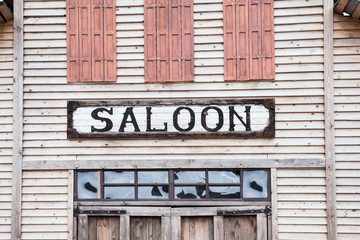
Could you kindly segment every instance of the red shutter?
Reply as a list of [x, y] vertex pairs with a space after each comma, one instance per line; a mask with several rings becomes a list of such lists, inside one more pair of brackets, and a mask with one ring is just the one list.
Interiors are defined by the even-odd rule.
[[248, 10], [249, 12], [248, 5], [249, 0], [238, 0], [238, 3], [236, 7], [236, 22], [237, 26], [236, 27], [237, 49], [236, 54], [237, 52], [237, 80], [249, 80], [250, 75], [249, 74], [249, 47], [248, 24], [248, 19], [249, 17]]
[[91, 10], [89, 2], [86, 0], [79, 0], [79, 40], [80, 62], [80, 77], [79, 81], [91, 81], [92, 78], [91, 73], [92, 64], [91, 61], [92, 56], [91, 49], [92, 46], [91, 41]]
[[194, 31], [193, 8], [193, 0], [181, 0], [182, 28], [182, 44], [181, 48], [182, 52], [182, 81], [194, 81]]
[[223, 0], [223, 17], [224, 21], [223, 25], [224, 37], [224, 76], [225, 80], [236, 80], [236, 67], [237, 69], [236, 59], [237, 55], [236, 50], [237, 46], [236, 41], [236, 5], [235, 0]]
[[156, 15], [157, 21], [157, 81], [169, 81], [169, 19], [168, 15], [169, 11], [169, 4], [168, 0], [157, 0], [157, 17]]
[[274, 25], [273, 4], [273, 0], [262, 0], [261, 6], [262, 12], [262, 63], [263, 79], [275, 79], [275, 71], [274, 36]]
[[261, 52], [262, 54], [261, 47], [261, 31], [262, 33], [261, 24], [261, 11], [260, 0], [250, 0], [249, 13], [249, 27], [250, 35], [249, 40], [250, 48], [250, 79], [262, 79], [262, 69]]
[[116, 9], [115, 0], [104, 0], [104, 57], [104, 81], [116, 81], [117, 72], [116, 61]]
[[77, 4], [78, 6], [78, 0], [68, 0], [67, 3], [67, 82], [78, 82], [80, 77], [79, 62], [79, 28], [78, 30], [79, 24], [79, 14]]
[[144, 0], [144, 45], [145, 77], [145, 81], [150, 82], [156, 82], [156, 60], [157, 56], [156, 41], [156, 0]]
[[[91, 5], [92, 15], [91, 19], [92, 25], [92, 81], [104, 81], [104, 60], [103, 62], [104, 54], [104, 14], [103, 10], [104, 0], [91, 0]], [[89, 0], [82, 0], [87, 2]]]
[[169, 8], [170, 12], [169, 17], [169, 40], [170, 64], [170, 81], [181, 81], [182, 77], [181, 64], [182, 66], [181, 57], [181, 42], [182, 38], [181, 27], [181, 0], [169, 0], [170, 5]]

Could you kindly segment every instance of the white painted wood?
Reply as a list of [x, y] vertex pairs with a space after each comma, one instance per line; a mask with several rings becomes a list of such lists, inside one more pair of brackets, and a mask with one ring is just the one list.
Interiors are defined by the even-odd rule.
[[277, 174], [277, 170], [274, 168], [272, 168], [271, 171], [271, 208], [272, 212], [271, 217], [271, 234], [272, 240], [277, 240], [278, 238], [278, 200], [277, 181], [278, 183]]

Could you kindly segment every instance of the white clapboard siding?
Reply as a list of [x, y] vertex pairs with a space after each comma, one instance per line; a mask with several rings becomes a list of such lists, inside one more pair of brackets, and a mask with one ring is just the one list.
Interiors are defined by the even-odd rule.
[[68, 171], [24, 171], [23, 176], [23, 185], [22, 192], [23, 196], [22, 201], [22, 235], [21, 239], [68, 239], [68, 200], [70, 195], [69, 192], [69, 187]]
[[325, 170], [305, 170], [283, 169], [277, 169], [277, 198], [278, 220], [278, 239], [327, 239], [326, 210]]
[[1, 118], [0, 125], [0, 239], [10, 239], [11, 225], [11, 199], [12, 167], [11, 163], [12, 159], [12, 106], [13, 86], [12, 88], [13, 80], [13, 21], [0, 25], [0, 120]]
[[360, 207], [359, 203], [360, 195], [360, 114], [360, 100], [359, 96], [360, 90], [360, 22], [336, 15], [334, 19], [334, 41], [335, 96], [335, 119], [336, 169], [337, 202], [338, 226], [338, 239], [360, 239]]

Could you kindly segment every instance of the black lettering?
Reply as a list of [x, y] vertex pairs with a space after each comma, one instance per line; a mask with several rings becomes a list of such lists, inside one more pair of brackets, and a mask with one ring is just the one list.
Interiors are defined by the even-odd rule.
[[[133, 107], [127, 107], [125, 113], [124, 111], [124, 116], [120, 127], [119, 132], [124, 132], [125, 127], [126, 129], [126, 124], [128, 123], [132, 123], [134, 127], [135, 131], [136, 132], [140, 132], [140, 130], [134, 114], [133, 111]], [[127, 120], [130, 115], [131, 120], [129, 121]]]
[[111, 106], [110, 110], [109, 110], [105, 108], [98, 108], [92, 111], [91, 115], [93, 119], [98, 120], [99, 120], [106, 123], [106, 125], [104, 128], [100, 129], [96, 128], [93, 126], [91, 126], [91, 132], [106, 132], [111, 130], [113, 126], [113, 125], [112, 121], [108, 118], [104, 118], [99, 116], [98, 114], [101, 112], [106, 112], [110, 114], [111, 115], [113, 115], [113, 109]]
[[[201, 123], [204, 129], [205, 129], [210, 132], [216, 132], [222, 128], [224, 123], [223, 113], [221, 109], [217, 107], [207, 107], [205, 108], [204, 108], [201, 114]], [[217, 111], [218, 115], [218, 123], [217, 123], [215, 128], [209, 128], [207, 125], [206, 116], [208, 115], [208, 111], [211, 109]]]
[[234, 110], [234, 106], [229, 106], [229, 111], [230, 109], [229, 116], [229, 122], [230, 120], [229, 127], [229, 131], [234, 131], [235, 126], [237, 126], [234, 123], [234, 115], [240, 120], [244, 127], [245, 127], [246, 131], [251, 131], [250, 113], [251, 106], [245, 106], [246, 120], [246, 124], [243, 120], [243, 117], [239, 116], [237, 112]]
[[152, 113], [151, 111], [152, 107], [146, 107], [147, 115], [147, 127], [146, 131], [149, 132], [166, 131], [167, 131], [167, 122], [164, 123], [164, 129], [161, 129], [151, 128], [151, 117]]
[[[195, 114], [193, 110], [191, 108], [187, 107], [180, 107], [176, 109], [173, 114], [173, 125], [178, 131], [185, 132], [190, 131], [194, 128], [195, 124]], [[179, 115], [181, 110], [187, 110], [190, 114], [190, 122], [188, 124], [188, 128], [184, 129], [179, 126], [178, 121], [178, 115]]]

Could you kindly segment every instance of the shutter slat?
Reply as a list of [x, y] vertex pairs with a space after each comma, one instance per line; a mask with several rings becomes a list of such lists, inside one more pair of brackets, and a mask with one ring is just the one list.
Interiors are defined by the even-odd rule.
[[116, 70], [117, 72], [116, 65], [116, 9], [115, 0], [104, 0], [104, 81], [116, 81]]
[[168, 13], [169, 5], [168, 0], [157, 0], [157, 57], [157, 81], [169, 81], [169, 20]]
[[181, 46], [182, 54], [182, 81], [194, 81], [194, 32], [193, 28], [194, 24], [193, 15], [193, 0], [181, 0], [182, 26], [182, 48]]
[[92, 50], [91, 27], [91, 12], [90, 5], [87, 0], [79, 0], [79, 40], [80, 62], [80, 81], [91, 81], [92, 77], [91, 74], [92, 64], [91, 60], [92, 56], [91, 48]]
[[248, 31], [249, 33], [248, 19], [249, 17], [248, 10], [249, 12], [248, 5], [249, 0], [238, 0], [238, 4], [236, 6], [236, 21], [237, 27], [236, 25], [237, 52], [236, 50], [237, 58], [237, 80], [249, 80], [250, 75], [249, 74], [249, 40]]
[[181, 50], [182, 49], [181, 44], [182, 39], [181, 24], [181, 0], [169, 0], [170, 5], [169, 8], [170, 12], [169, 17], [169, 35], [170, 65], [170, 81], [181, 81], [182, 77], [182, 73]]
[[156, 61], [157, 55], [157, 48], [156, 39], [157, 35], [156, 30], [156, 0], [144, 0], [144, 43], [145, 41], [144, 47], [145, 55], [144, 53], [145, 69], [145, 82], [155, 82], [156, 80], [157, 65]]
[[223, 15], [224, 22], [223, 26], [224, 32], [224, 76], [225, 80], [236, 80], [237, 63], [236, 58], [236, 50], [237, 46], [236, 41], [236, 5], [234, 4], [235, 0], [223, 0]]
[[260, 0], [250, 0], [249, 13], [249, 29], [250, 35], [249, 40], [250, 48], [249, 46], [250, 52], [250, 79], [262, 79], [262, 75], [261, 46], [261, 11]]
[[275, 68], [274, 45], [274, 21], [273, 4], [273, 0], [263, 0], [261, 4], [262, 12], [262, 63], [263, 79], [275, 79]]
[[68, 0], [67, 3], [67, 60], [67, 82], [79, 82], [80, 77], [79, 60], [79, 22], [79, 14], [77, 6], [78, 4], [78, 0]]
[[[103, 10], [104, 0], [92, 0], [91, 11], [92, 9], [92, 15], [91, 19], [92, 23], [92, 45], [93, 43], [92, 50], [92, 81], [103, 81], [104, 79], [104, 22], [104, 14]], [[87, 0], [84, 1], [88, 2]]]

